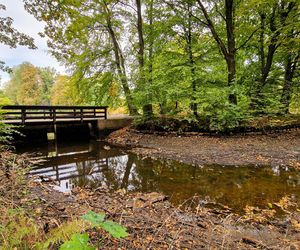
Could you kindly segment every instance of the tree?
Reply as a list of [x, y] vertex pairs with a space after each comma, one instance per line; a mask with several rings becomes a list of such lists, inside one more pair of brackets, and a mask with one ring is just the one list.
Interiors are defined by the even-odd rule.
[[9, 82], [5, 86], [5, 94], [11, 99], [13, 103], [18, 104], [37, 105], [41, 105], [50, 104], [50, 94], [51, 90], [54, 80], [56, 74], [54, 70], [50, 68], [40, 68], [33, 65], [25, 62], [13, 68], [10, 74], [10, 78]]
[[[209, 15], [208, 11], [204, 4], [201, 0], [197, 0], [197, 1], [204, 16], [205, 22], [199, 19], [201, 23], [202, 23], [208, 27], [222, 54], [226, 62], [227, 66], [227, 75], [228, 77], [227, 82], [229, 87], [235, 84], [236, 76], [236, 55], [237, 47], [236, 49], [235, 30], [235, 11], [237, 3], [233, 0], [225, 0], [223, 8], [225, 9], [225, 15], [219, 12], [221, 17], [225, 22], [226, 30], [227, 46], [216, 29], [214, 23]], [[236, 104], [237, 100], [235, 94], [230, 94], [229, 97], [230, 102]], [[216, 7], [218, 9], [217, 4]]]
[[[288, 107], [297, 105], [299, 74], [299, 1], [289, 0], [172, 0], [102, 0], [72, 1], [24, 0], [27, 10], [39, 20], [46, 22], [45, 32], [52, 54], [65, 64], [72, 74], [70, 83], [80, 98], [80, 103], [116, 106], [126, 102], [130, 114], [137, 114], [137, 110], [143, 110], [143, 114], [150, 117], [154, 114], [178, 114], [182, 117], [187, 117], [192, 114], [193, 119], [209, 121], [209, 127], [219, 130], [237, 126], [241, 120], [250, 115], [278, 114], [284, 106], [284, 112], [297, 109]], [[59, 88], [64, 89], [63, 84], [58, 84]]]
[[46, 0], [39, 1], [35, 0], [25, 0], [25, 8], [39, 20], [46, 22], [46, 26], [44, 34], [48, 36], [49, 40], [49, 44], [52, 54], [65, 63], [73, 72], [76, 77], [78, 82], [85, 77], [97, 79], [97, 75], [108, 72], [113, 72], [116, 79], [118, 79], [123, 89], [124, 94], [127, 101], [128, 109], [131, 114], [137, 114], [137, 110], [134, 104], [132, 96], [126, 69], [124, 52], [120, 44], [121, 36], [120, 31], [124, 28], [119, 19], [119, 3], [116, 1], [102, 1], [91, 0], [83, 2], [79, 1], [62, 2], [58, 0], [50, 2]]
[[17, 95], [17, 103], [27, 105], [37, 105], [41, 103], [41, 79], [38, 73], [38, 69], [32, 65], [27, 64], [23, 69], [20, 74], [20, 79], [21, 83], [18, 90]]
[[55, 81], [51, 90], [51, 105], [72, 105], [81, 104], [80, 96], [76, 87], [69, 76], [64, 75], [60, 75], [56, 77]]
[[[13, 27], [13, 19], [10, 17], [5, 17], [1, 16], [0, 19], [0, 43], [1, 43], [10, 47], [11, 48], [15, 48], [19, 45], [28, 47], [30, 49], [34, 49], [38, 48], [34, 45], [34, 39], [25, 34], [20, 32]], [[0, 62], [0, 70], [5, 71], [10, 71], [9, 67], [5, 66], [5, 62], [1, 61]], [[5, 11], [6, 9], [5, 5], [1, 4], [0, 5], [0, 11]]]
[[283, 113], [285, 113], [285, 114], [289, 112], [289, 107], [291, 100], [292, 95], [293, 79], [296, 73], [297, 67], [299, 67], [300, 55], [300, 49], [294, 56], [292, 52], [287, 53], [286, 58], [285, 65], [284, 82], [282, 94], [281, 98], [281, 102], [283, 105]]
[[45, 105], [49, 105], [50, 103], [51, 94], [52, 88], [54, 84], [57, 73], [54, 68], [48, 67], [44, 68], [39, 68], [39, 73], [41, 80], [41, 87], [40, 85], [41, 91], [41, 104]]
[[[282, 43], [282, 38], [286, 39], [288, 37], [284, 37], [285, 28], [290, 26], [290, 16], [297, 10], [297, 6], [296, 2], [292, 1], [272, 1], [271, 6], [267, 3], [261, 5], [259, 10], [260, 24], [259, 51], [260, 65], [261, 65], [260, 70], [261, 73], [254, 94], [252, 105], [254, 107], [257, 109], [262, 104], [263, 100], [262, 92], [267, 83], [267, 81], [271, 71], [274, 59], [275, 54], [278, 49]], [[293, 75], [292, 72], [288, 72], [285, 77], [287, 81], [291, 81], [288, 78]], [[287, 58], [286, 64], [291, 64], [291, 58]], [[267, 28], [267, 24], [269, 24], [269, 31]], [[290, 68], [292, 66], [288, 65], [286, 67]], [[288, 87], [285, 89], [289, 89]]]
[[[139, 46], [138, 52], [139, 72], [139, 84], [143, 86], [146, 84], [145, 71], [144, 66], [145, 68], [145, 62], [144, 64], [145, 58], [145, 53], [144, 32], [143, 24], [142, 11], [142, 7], [141, 0], [136, 0], [137, 18], [137, 23], [138, 43], [138, 48]], [[148, 116], [152, 116], [153, 112], [151, 103], [147, 103], [147, 104], [143, 106], [143, 109], [144, 115]], [[153, 6], [153, 3], [149, 3], [152, 4]], [[151, 5], [150, 8], [152, 8]]]
[[[176, 22], [172, 25], [176, 25], [178, 30], [177, 34], [181, 40], [182, 38], [184, 45], [184, 50], [187, 56], [186, 64], [190, 69], [191, 93], [191, 100], [190, 107], [194, 115], [198, 117], [198, 106], [196, 98], [197, 94], [197, 82], [196, 67], [197, 67], [196, 63], [197, 57], [201, 59], [206, 52], [203, 53], [199, 51], [195, 52], [195, 48], [198, 42], [197, 37], [197, 33], [202, 31], [203, 24], [197, 25], [198, 23], [194, 16], [195, 16], [195, 7], [192, 2], [193, 1], [171, 1], [167, 2], [176, 17]], [[198, 56], [195, 55], [197, 52]]]
[[0, 90], [0, 106], [11, 105], [12, 103], [12, 101], [4, 94], [2, 90]]

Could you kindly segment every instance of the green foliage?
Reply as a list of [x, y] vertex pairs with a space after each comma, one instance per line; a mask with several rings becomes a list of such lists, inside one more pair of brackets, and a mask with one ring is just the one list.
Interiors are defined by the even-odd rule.
[[75, 218], [75, 220], [68, 222], [64, 223], [57, 228], [55, 228], [51, 230], [45, 235], [45, 239], [41, 240], [34, 245], [38, 249], [48, 249], [52, 246], [57, 246], [61, 244], [61, 242], [66, 242], [70, 239], [72, 235], [77, 234], [89, 228], [88, 225], [81, 220], [76, 220]]
[[[128, 236], [127, 229], [119, 224], [109, 220], [104, 220], [106, 214], [98, 214], [92, 211], [90, 211], [81, 217], [81, 220], [75, 220], [64, 223], [58, 227], [50, 230], [48, 233], [44, 234], [34, 220], [27, 216], [23, 209], [11, 209], [0, 207], [2, 212], [0, 228], [0, 243], [4, 249], [11, 249], [15, 248], [26, 249], [39, 249], [44, 250], [60, 247], [59, 249], [64, 250], [68, 249], [89, 250], [95, 249], [96, 248], [89, 244], [89, 237], [88, 233], [81, 233], [84, 231], [91, 228], [91, 224], [96, 228], [101, 228], [108, 232], [114, 238], [120, 239]], [[87, 220], [90, 223], [86, 223]]]
[[6, 125], [3, 121], [2, 123], [3, 117], [4, 112], [0, 109], [0, 145], [5, 144], [6, 144], [10, 143], [13, 138], [12, 139], [12, 135], [15, 133], [18, 133], [17, 128], [16, 130], [17, 127], [13, 125], [7, 124]]
[[105, 215], [104, 213], [100, 214], [98, 214], [93, 211], [90, 211], [87, 213], [80, 217], [83, 219], [90, 222], [91, 223], [95, 226], [98, 226], [104, 221]]
[[102, 73], [92, 77], [82, 77], [82, 72], [75, 72], [71, 80], [78, 93], [78, 94], [83, 102], [90, 105], [101, 105], [108, 106], [112, 108], [117, 108], [124, 105], [124, 101], [122, 97], [122, 92], [118, 80], [112, 73], [108, 72]]
[[10, 81], [6, 83], [4, 90], [5, 95], [10, 99], [13, 104], [34, 105], [45, 105], [50, 104], [50, 99], [51, 89], [54, 82], [55, 74], [56, 74], [54, 70], [50, 68], [40, 68], [33, 65], [25, 62], [13, 68], [13, 69], [10, 75]]
[[118, 239], [127, 237], [128, 235], [129, 234], [125, 231], [128, 230], [124, 227], [110, 220], [104, 221], [105, 214], [98, 214], [92, 211], [89, 212], [81, 217], [81, 218], [90, 222], [95, 226], [103, 229], [109, 233], [109, 234], [115, 238], [119, 238]]
[[291, 98], [290, 111], [293, 114], [300, 114], [300, 84], [299, 86], [295, 86], [295, 90], [294, 90]]
[[13, 133], [17, 133], [16, 128], [15, 126], [6, 124], [0, 121], [0, 145], [5, 144], [7, 144], [13, 139], [12, 136]]
[[60, 246], [60, 250], [91, 250], [96, 249], [88, 244], [89, 239], [89, 235], [86, 233], [83, 234], [76, 234], [72, 235], [71, 240], [66, 242]]
[[237, 106], [232, 104], [228, 102], [223, 103], [217, 100], [204, 108], [205, 113], [204, 117], [209, 121], [209, 128], [211, 131], [218, 132], [228, 132], [233, 129], [239, 126], [241, 121], [244, 117], [240, 110]]
[[112, 221], [109, 220], [99, 224], [99, 226], [108, 232], [112, 237], [117, 238], [119, 239], [124, 238], [128, 236], [127, 229], [121, 225]]
[[[195, 114], [199, 121], [206, 121], [199, 126], [206, 127], [216, 132], [231, 130], [240, 124], [241, 120], [247, 118], [249, 113], [254, 116], [267, 115], [273, 116], [279, 113], [299, 112], [299, 60], [300, 56], [299, 45], [299, 16], [300, 6], [299, 1], [253, 0], [225, 1], [187, 1], [171, 0], [166, 3], [161, 1], [142, 1], [142, 9], [141, 24], [137, 25], [137, 6], [135, 1], [101, 1], [92, 0], [84, 3], [79, 1], [43, 0], [24, 0], [27, 11], [45, 23], [44, 35], [48, 38], [51, 53], [68, 67], [72, 74], [70, 82], [58, 84], [52, 93], [59, 103], [73, 103], [108, 105], [113, 108], [126, 104], [130, 112], [136, 107], [141, 111], [148, 105], [152, 105], [154, 114], [165, 114], [188, 118]], [[229, 95], [236, 92], [229, 89], [236, 91], [237, 105], [229, 102]], [[228, 81], [230, 73], [234, 75], [232, 81]], [[231, 17], [234, 24], [230, 32]], [[158, 120], [153, 120], [152, 124], [160, 124]], [[12, 93], [18, 92], [16, 87]]]
[[0, 229], [0, 245], [5, 249], [15, 249], [13, 248], [22, 249], [30, 249], [35, 242], [39, 240], [39, 229], [34, 221], [25, 215], [24, 210], [20, 209], [2, 209], [1, 222], [4, 223]]
[[0, 107], [2, 106], [9, 105], [13, 104], [11, 100], [4, 94], [2, 90], [0, 90]]
[[101, 228], [108, 232], [112, 237], [120, 239], [128, 236], [127, 229], [124, 227], [112, 221], [107, 221], [104, 219], [106, 214], [102, 213], [98, 214], [93, 211], [90, 211], [85, 214], [81, 216], [82, 221], [76, 221], [70, 222], [62, 226], [61, 228], [57, 229], [50, 233], [46, 242], [41, 245], [42, 249], [46, 249], [51, 245], [64, 241], [64, 242], [60, 247], [61, 250], [72, 249], [76, 250], [83, 249], [87, 250], [96, 249], [89, 244], [89, 237], [87, 233], [78, 233], [86, 229], [90, 226], [81, 222], [87, 221], [95, 227]]
[[[0, 43], [10, 47], [11, 48], [15, 48], [18, 46], [25, 46], [29, 48], [30, 49], [34, 49], [38, 48], [34, 45], [34, 39], [25, 34], [20, 32], [15, 28], [13, 26], [13, 18], [9, 17], [0, 16]], [[10, 72], [11, 69], [9, 67], [5, 66], [5, 62], [1, 61], [0, 62], [0, 70]], [[2, 11], [6, 11], [6, 6], [2, 4], [0, 4], [0, 8], [1, 14], [2, 16]]]

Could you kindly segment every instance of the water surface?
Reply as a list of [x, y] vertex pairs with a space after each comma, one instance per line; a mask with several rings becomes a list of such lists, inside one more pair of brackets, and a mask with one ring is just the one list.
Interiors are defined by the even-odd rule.
[[219, 203], [231, 208], [238, 213], [247, 205], [263, 208], [267, 207], [268, 203], [278, 202], [283, 197], [287, 195], [291, 196], [298, 200], [300, 193], [300, 172], [286, 167], [224, 166], [217, 165], [205, 166], [193, 166], [171, 161], [154, 160], [138, 156], [128, 152], [124, 149], [114, 147], [104, 143], [95, 142], [69, 142], [65, 144], [49, 144], [45, 146], [37, 146], [23, 147], [20, 152], [34, 153], [46, 160], [43, 164], [31, 170], [31, 174], [40, 176], [44, 178], [51, 178], [57, 181], [56, 189], [65, 192], [70, 192], [75, 186], [87, 186], [95, 188], [105, 186], [112, 190], [126, 189], [128, 191], [150, 192], [154, 191], [163, 193], [169, 196], [171, 202], [177, 206], [193, 196], [198, 195], [197, 201], [201, 206], [210, 203]]

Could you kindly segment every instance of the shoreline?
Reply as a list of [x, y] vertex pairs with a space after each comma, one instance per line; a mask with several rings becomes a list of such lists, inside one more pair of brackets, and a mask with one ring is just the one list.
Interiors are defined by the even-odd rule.
[[212, 136], [197, 134], [182, 135], [166, 134], [162, 135], [152, 134], [147, 134], [127, 128], [113, 132], [104, 140], [113, 145], [126, 147], [130, 147], [132, 152], [145, 156], [149, 156], [162, 159], [173, 160], [192, 165], [229, 165], [278, 166], [286, 166], [300, 169], [300, 130], [296, 129], [288, 132], [284, 132], [276, 134], [267, 134], [265, 135], [259, 134], [224, 136]]

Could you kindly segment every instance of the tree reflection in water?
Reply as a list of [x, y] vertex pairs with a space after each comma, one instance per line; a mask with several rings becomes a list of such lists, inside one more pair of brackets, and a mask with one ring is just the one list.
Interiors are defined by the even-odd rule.
[[125, 189], [130, 191], [153, 192], [151, 191], [161, 192], [169, 196], [171, 201], [177, 205], [197, 194], [200, 200], [216, 202], [229, 206], [237, 211], [243, 209], [246, 205], [257, 206], [267, 206], [268, 203], [276, 202], [286, 195], [290, 195], [299, 198], [300, 190], [300, 172], [291, 169], [279, 167], [229, 166], [191, 166], [172, 161], [165, 161], [146, 159], [127, 152], [121, 149], [112, 147], [108, 150], [104, 149], [105, 144], [99, 142], [95, 142], [91, 144], [87, 144], [85, 149], [81, 143], [77, 148], [76, 145], [65, 146], [63, 149], [57, 148], [60, 152], [51, 157], [46, 157], [50, 154], [44, 149], [38, 152], [43, 152], [47, 160], [41, 167], [32, 170], [32, 174], [41, 175], [52, 178], [60, 182], [59, 190], [64, 191], [70, 190], [75, 186], [87, 186], [92, 188], [96, 188], [100, 186], [105, 186], [112, 190]]

